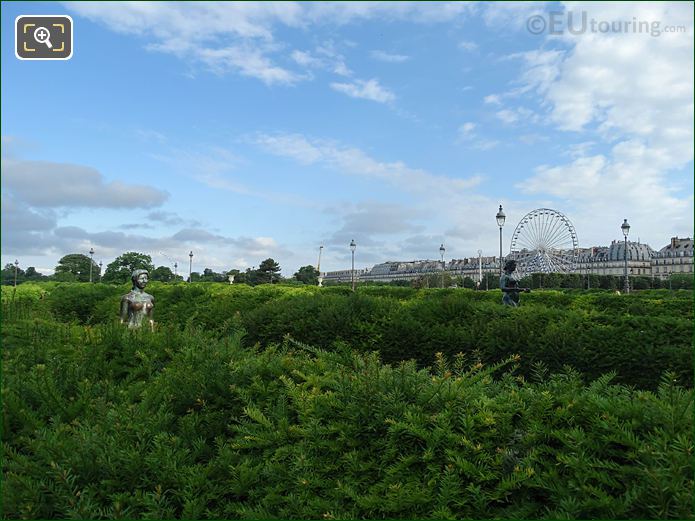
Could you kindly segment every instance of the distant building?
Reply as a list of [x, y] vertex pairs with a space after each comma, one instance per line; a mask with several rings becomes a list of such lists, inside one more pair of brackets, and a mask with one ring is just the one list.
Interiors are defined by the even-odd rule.
[[[610, 275], [623, 276], [626, 256], [629, 276], [649, 276], [665, 278], [674, 273], [686, 273], [693, 274], [693, 239], [673, 237], [670, 243], [657, 252], [648, 245], [640, 242], [628, 241], [626, 250], [624, 240], [613, 240], [609, 246], [597, 246], [579, 249], [575, 272], [581, 274]], [[378, 264], [370, 269], [355, 269], [355, 279], [362, 282], [369, 281], [389, 282], [396, 280], [412, 280], [444, 271], [453, 277], [468, 277], [479, 283], [487, 273], [498, 275], [500, 271], [499, 257], [493, 256], [457, 259], [444, 263], [435, 260], [391, 261]], [[321, 273], [325, 281], [350, 282], [352, 273], [350, 269]]]
[[684, 238], [672, 237], [670, 243], [656, 252], [652, 259], [652, 270], [653, 276], [664, 279], [669, 277], [672, 274], [693, 274], [693, 238]]
[[[625, 241], [613, 240], [610, 246], [599, 246], [588, 248], [581, 248], [579, 252], [576, 272], [581, 274], [612, 275], [623, 276], [625, 264]], [[627, 255], [628, 273], [633, 276], [651, 276], [651, 268], [652, 258], [655, 252], [649, 245], [638, 242], [627, 241]]]
[[498, 275], [500, 272], [500, 266], [498, 257], [494, 256], [482, 256], [460, 259], [452, 259], [447, 268], [452, 276], [459, 276], [471, 278], [473, 281], [480, 282], [486, 273], [490, 273]]
[[[355, 270], [356, 278], [362, 282], [370, 281], [379, 282], [387, 282], [399, 280], [415, 280], [425, 276], [445, 272], [454, 277], [458, 276], [469, 277], [475, 281], [480, 281], [479, 275], [482, 270], [483, 277], [486, 273], [499, 274], [499, 263], [496, 257], [481, 257], [479, 266], [479, 258], [475, 257], [464, 259], [454, 259], [443, 266], [441, 261], [434, 260], [390, 261], [378, 264], [369, 269]], [[351, 280], [351, 270], [346, 270], [321, 273], [325, 281], [347, 282]]]
[[[352, 270], [348, 269], [349, 270], [345, 270], [326, 272], [322, 272], [321, 274], [324, 283], [329, 282], [352, 282]], [[360, 281], [362, 276], [370, 270], [367, 269], [355, 269], [354, 272], [355, 281]]]
[[443, 269], [441, 261], [427, 260], [401, 262], [391, 261], [375, 265], [363, 276], [362, 280], [367, 281], [389, 282], [395, 280], [413, 280], [429, 274], [440, 273]]

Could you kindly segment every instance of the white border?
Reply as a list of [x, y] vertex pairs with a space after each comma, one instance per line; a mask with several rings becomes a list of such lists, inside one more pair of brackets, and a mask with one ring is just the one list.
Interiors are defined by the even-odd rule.
[[[15, 18], [15, 56], [20, 60], [33, 61], [37, 61], [41, 60], [46, 61], [69, 60], [73, 56], [74, 50], [74, 22], [71, 16], [65, 14], [43, 15], [24, 14], [26, 15], [20, 15]], [[70, 35], [71, 41], [71, 48], [70, 53], [67, 57], [45, 58], [35, 58], [21, 57], [18, 53], [18, 35], [17, 31], [19, 18], [20, 19], [25, 17], [41, 18], [56, 17], [63, 17], [70, 20], [70, 27], [71, 31]]]

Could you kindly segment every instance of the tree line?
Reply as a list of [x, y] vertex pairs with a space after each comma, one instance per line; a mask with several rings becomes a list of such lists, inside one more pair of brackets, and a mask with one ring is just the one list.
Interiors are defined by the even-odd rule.
[[[128, 282], [134, 269], [145, 269], [149, 272], [150, 280], [168, 283], [188, 281], [189, 277], [175, 273], [167, 266], [154, 266], [150, 255], [137, 252], [125, 252], [108, 265], [102, 275], [101, 267], [86, 255], [77, 253], [66, 255], [59, 260], [53, 275], [45, 276], [31, 266], [24, 270], [8, 262], [0, 274], [3, 285], [14, 285], [16, 269], [16, 283], [46, 281], [69, 282], [89, 282], [91, 262], [91, 281], [113, 284], [122, 284]], [[280, 275], [281, 267], [273, 258], [267, 258], [255, 267], [242, 271], [234, 268], [220, 273], [206, 267], [202, 272], [191, 272], [190, 277], [191, 282], [211, 282], [228, 283], [230, 275], [234, 276], [234, 283], [243, 283], [249, 285], [287, 283], [317, 285], [319, 273], [313, 265], [302, 266], [290, 279]], [[622, 290], [624, 282], [623, 276], [549, 273], [536, 273], [519, 280], [520, 286], [535, 289], [549, 288]], [[437, 273], [423, 276], [414, 280], [399, 280], [388, 283], [366, 282], [370, 285], [380, 285], [411, 286], [417, 288], [458, 287], [486, 290], [499, 288], [499, 276], [495, 273], [485, 273], [481, 284], [470, 277], [452, 276], [447, 273]], [[645, 276], [630, 276], [630, 289], [693, 289], [693, 277], [685, 274], [672, 274], [667, 280]], [[324, 285], [335, 285], [330, 281], [324, 281]]]
[[[112, 284], [121, 284], [129, 282], [132, 272], [137, 269], [144, 269], [149, 272], [150, 280], [168, 283], [188, 281], [189, 277], [174, 273], [169, 266], [154, 266], [150, 255], [137, 252], [125, 252], [107, 265], [102, 275], [101, 267], [86, 255], [77, 253], [65, 255], [57, 262], [54, 275], [46, 276], [37, 271], [35, 267], [29, 267], [25, 270], [8, 263], [1, 272], [0, 276], [4, 285], [13, 285], [16, 277], [17, 285], [26, 282], [49, 281], [66, 282], [90, 282], [90, 264], [91, 266], [91, 281]], [[280, 264], [271, 258], [263, 260], [257, 267], [248, 268], [244, 271], [233, 269], [223, 272], [216, 272], [207, 267], [201, 272], [191, 272], [190, 282], [221, 282], [228, 283], [232, 274], [236, 283], [245, 283], [251, 285], [270, 283], [289, 282], [314, 285], [318, 284], [318, 271], [311, 265], [303, 266], [289, 279], [282, 276]]]

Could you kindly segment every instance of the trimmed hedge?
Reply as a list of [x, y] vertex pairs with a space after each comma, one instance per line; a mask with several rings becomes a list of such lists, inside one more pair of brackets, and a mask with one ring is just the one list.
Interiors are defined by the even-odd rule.
[[[384, 366], [375, 354], [361, 354], [339, 343], [329, 352], [290, 341], [261, 350], [244, 347], [237, 336], [221, 336], [189, 324], [184, 329], [164, 325], [155, 332], [126, 330], [115, 325], [78, 326], [37, 319], [11, 323], [3, 329], [3, 518], [172, 519], [375, 519], [379, 518], [482, 519], [688, 519], [693, 517], [692, 419], [693, 393], [675, 384], [673, 375], [665, 374], [654, 393], [612, 384], [610, 374], [586, 386], [572, 369], [551, 375], [538, 363], [528, 379], [518, 374], [517, 356], [490, 367], [474, 357], [437, 355], [432, 370], [418, 369], [413, 362]], [[370, 299], [358, 296], [357, 307], [375, 305]], [[459, 309], [452, 305], [450, 319], [455, 320]]]
[[[521, 374], [529, 375], [534, 362], [544, 362], [551, 372], [561, 371], [566, 364], [574, 368], [590, 381], [610, 371], [616, 371], [616, 382], [647, 389], [655, 389], [662, 374], [671, 370], [683, 385], [692, 388], [692, 295], [684, 291], [653, 290], [620, 295], [602, 291], [536, 291], [522, 296], [522, 308], [512, 309], [501, 306], [499, 292], [479, 292], [463, 289], [422, 289], [380, 286], [366, 286], [353, 293], [346, 287], [321, 288], [305, 286], [261, 285], [253, 288], [245, 285], [152, 283], [147, 289], [156, 297], [155, 320], [161, 325], [195, 325], [221, 336], [244, 330], [246, 345], [279, 343], [288, 335], [296, 340], [327, 349], [343, 342], [362, 352], [378, 351], [386, 363], [414, 359], [421, 368], [433, 363], [435, 353], [441, 352], [450, 357], [459, 352], [477, 356], [486, 363], [494, 363], [514, 352], [521, 355]], [[24, 285], [19, 287], [13, 303], [3, 297], [9, 316], [18, 318], [31, 316], [31, 306], [36, 306], [37, 316], [45, 318], [51, 315], [61, 321], [95, 325], [117, 320], [119, 298], [130, 288], [95, 284], [53, 284], [42, 299], [36, 298], [36, 288], [22, 297]]]

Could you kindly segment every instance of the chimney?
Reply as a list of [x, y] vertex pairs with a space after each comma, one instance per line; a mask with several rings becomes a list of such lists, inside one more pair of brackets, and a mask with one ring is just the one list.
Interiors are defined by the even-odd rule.
[[672, 237], [671, 240], [671, 247], [673, 250], [676, 246], [676, 243], [678, 238], [676, 237]]

